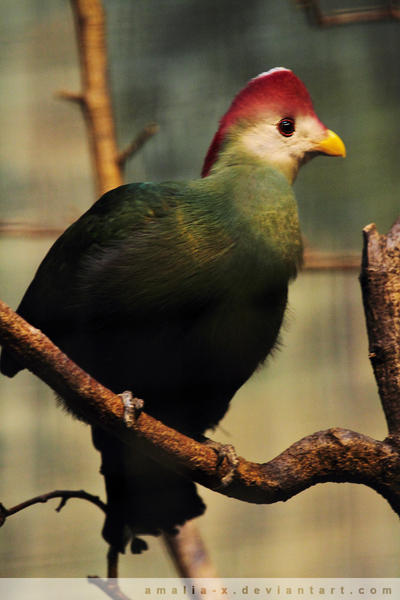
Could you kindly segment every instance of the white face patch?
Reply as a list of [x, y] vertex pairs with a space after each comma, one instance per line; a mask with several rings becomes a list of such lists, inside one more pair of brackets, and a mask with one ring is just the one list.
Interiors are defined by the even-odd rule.
[[295, 179], [299, 168], [307, 154], [317, 150], [318, 145], [324, 137], [326, 131], [321, 123], [315, 118], [311, 116], [298, 116], [295, 121], [295, 130], [292, 136], [283, 136], [278, 129], [278, 125], [281, 119], [287, 118], [291, 115], [278, 115], [274, 114], [265, 117], [257, 123], [243, 131], [239, 137], [239, 142], [246, 150], [264, 161], [277, 167], [286, 175], [291, 182]]

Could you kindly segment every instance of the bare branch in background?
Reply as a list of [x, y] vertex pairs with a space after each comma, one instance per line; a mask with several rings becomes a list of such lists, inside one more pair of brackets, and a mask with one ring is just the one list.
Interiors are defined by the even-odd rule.
[[355, 10], [346, 7], [346, 0], [343, 0], [343, 9], [339, 9], [326, 13], [321, 9], [319, 0], [297, 0], [297, 4], [304, 9], [311, 22], [316, 24], [321, 27], [327, 27], [339, 25], [343, 25], [372, 22], [387, 20], [400, 20], [400, 8], [398, 0], [388, 0], [377, 6], [362, 8]]
[[71, 0], [75, 21], [81, 69], [82, 92], [78, 93], [64, 91], [60, 94], [62, 98], [78, 102], [82, 109], [87, 125], [90, 146], [90, 150], [96, 176], [98, 194], [101, 195], [110, 189], [122, 184], [122, 175], [117, 161], [118, 154], [111, 100], [108, 83], [105, 20], [104, 11], [100, 0]]
[[123, 183], [122, 167], [127, 159], [131, 156], [151, 137], [159, 130], [155, 124], [149, 124], [121, 154], [118, 150], [110, 90], [108, 80], [105, 16], [101, 0], [71, 0], [75, 20], [81, 70], [82, 92], [59, 91], [58, 96], [64, 99], [78, 103], [82, 110], [86, 121], [92, 159], [97, 186], [97, 195], [101, 195], [107, 191], [119, 186]]
[[88, 582], [94, 585], [100, 589], [113, 600], [130, 600], [130, 598], [123, 593], [119, 586], [118, 580], [114, 578], [105, 580], [96, 576], [88, 576]]
[[117, 158], [118, 163], [122, 168], [129, 158], [133, 157], [143, 146], [147, 141], [147, 140], [158, 132], [159, 126], [155, 123], [149, 123], [135, 138], [122, 152], [120, 152]]
[[197, 526], [193, 520], [186, 522], [183, 527], [180, 527], [177, 534], [164, 534], [164, 540], [167, 548], [177, 566], [180, 577], [186, 578], [189, 572], [192, 579], [205, 578], [215, 578], [218, 576], [215, 568], [211, 561], [199, 532]]
[[303, 270], [312, 271], [360, 271], [361, 258], [360, 253], [352, 253], [350, 252], [345, 254], [337, 252], [327, 252], [316, 250], [306, 246], [304, 254], [304, 261]]

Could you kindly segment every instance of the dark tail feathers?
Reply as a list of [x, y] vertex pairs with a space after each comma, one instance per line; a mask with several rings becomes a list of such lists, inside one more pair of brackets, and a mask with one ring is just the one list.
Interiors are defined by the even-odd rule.
[[205, 506], [198, 494], [194, 483], [159, 464], [133, 448], [124, 444], [116, 438], [98, 428], [93, 428], [93, 442], [102, 455], [102, 464], [101, 471], [105, 479], [107, 496], [108, 512], [103, 529], [103, 538], [120, 552], [124, 552], [126, 546], [130, 541], [132, 553], [139, 553], [147, 548], [146, 543], [136, 536], [142, 534], [158, 535], [163, 531], [172, 532], [180, 525], [204, 512]]

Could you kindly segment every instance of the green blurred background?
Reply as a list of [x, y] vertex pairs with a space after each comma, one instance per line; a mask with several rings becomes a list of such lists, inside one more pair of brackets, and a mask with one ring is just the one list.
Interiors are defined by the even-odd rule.
[[[196, 178], [217, 123], [234, 95], [249, 78], [274, 66], [290, 66], [304, 81], [312, 94], [319, 117], [343, 138], [349, 151], [346, 160], [316, 159], [303, 170], [295, 184], [304, 235], [311, 247], [322, 251], [361, 252], [361, 228], [373, 220], [384, 233], [399, 214], [399, 178], [400, 22], [383, 22], [322, 29], [311, 25], [294, 1], [286, 0], [106, 0], [112, 89], [119, 142], [123, 148], [148, 121], [158, 121], [161, 130], [129, 164], [125, 174], [128, 181]], [[57, 89], [79, 90], [79, 71], [72, 14], [67, 0], [3, 0], [0, 7], [0, 85], [0, 297], [15, 308], [41, 259], [60, 231], [82, 213], [95, 198], [84, 122], [77, 108], [53, 97]], [[251, 460], [267, 461], [302, 436], [332, 426], [348, 427], [376, 437], [385, 437], [385, 425], [367, 355], [367, 344], [357, 271], [303, 272], [291, 287], [290, 304], [281, 349], [239, 392], [214, 438], [233, 443], [239, 454]], [[313, 488], [286, 502], [270, 506], [253, 506], [201, 489], [209, 510], [198, 522], [220, 575], [230, 577], [399, 577], [399, 521], [384, 500], [368, 488], [347, 484], [324, 484]], [[25, 371], [14, 380], [0, 377], [0, 502], [9, 507], [37, 494], [59, 488], [83, 489], [104, 496], [102, 478], [98, 475], [99, 457], [91, 445], [89, 429], [58, 409], [51, 390]], [[100, 536], [102, 513], [83, 501], [71, 500], [59, 515], [50, 504], [35, 506], [9, 519], [0, 531], [0, 577], [62, 577], [104, 574], [106, 547]], [[127, 556], [122, 559], [121, 576], [175, 576], [174, 569], [159, 539], [150, 539], [150, 551], [139, 557]], [[320, 2], [327, 9], [359, 6], [361, 2]]]

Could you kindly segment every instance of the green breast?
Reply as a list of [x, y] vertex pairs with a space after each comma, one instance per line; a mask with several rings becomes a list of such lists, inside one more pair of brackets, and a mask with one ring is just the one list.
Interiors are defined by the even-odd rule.
[[[285, 176], [275, 169], [264, 165], [250, 165], [232, 166], [218, 170], [202, 182], [208, 192], [207, 197], [212, 198], [213, 206], [208, 206], [214, 222], [224, 236], [233, 241], [229, 256], [232, 262], [229, 269], [235, 270], [245, 283], [251, 287], [258, 286], [274, 286], [274, 282], [279, 284], [286, 283], [295, 276], [302, 261], [303, 249], [296, 201], [291, 187]], [[203, 205], [208, 205], [206, 200]]]

